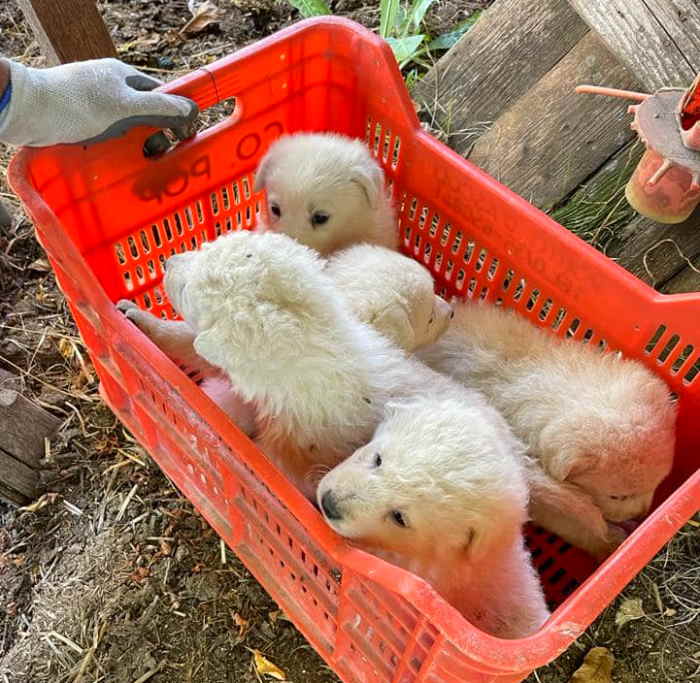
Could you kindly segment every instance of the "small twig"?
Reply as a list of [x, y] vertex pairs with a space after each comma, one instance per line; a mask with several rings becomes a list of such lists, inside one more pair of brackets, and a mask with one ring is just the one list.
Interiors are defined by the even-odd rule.
[[138, 484], [135, 484], [132, 488], [120, 507], [116, 519], [117, 522], [121, 520], [129, 504], [133, 498], [138, 488]]
[[165, 660], [160, 661], [156, 666], [148, 672], [134, 681], [134, 683], [144, 683], [150, 679], [162, 670], [165, 664]]
[[657, 607], [660, 613], [663, 614], [665, 610], [661, 597], [659, 589], [657, 583], [652, 583], [651, 585]]
[[97, 624], [95, 624], [93, 639], [93, 644], [87, 652], [73, 681], [73, 683], [81, 683], [88, 666], [92, 659], [95, 653], [108, 623], [104, 622], [98, 630]]
[[45, 637], [49, 639], [53, 637], [62, 642], [69, 647], [79, 654], [83, 654], [85, 650], [73, 641], [59, 633], [55, 631], [51, 631], [47, 633], [46, 632]]

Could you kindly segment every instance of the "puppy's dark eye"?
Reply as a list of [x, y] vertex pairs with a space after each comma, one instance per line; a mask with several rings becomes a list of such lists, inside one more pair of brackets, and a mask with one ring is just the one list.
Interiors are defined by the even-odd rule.
[[400, 511], [396, 510], [391, 512], [391, 516], [393, 521], [399, 526], [405, 528], [407, 525], [406, 521], [403, 515]]
[[619, 501], [623, 501], [629, 498], [631, 496], [624, 495], [620, 496], [610, 495], [609, 497], [613, 500]]
[[375, 468], [376, 467], [380, 467], [382, 463], [382, 459], [381, 454], [377, 453], [378, 454], [375, 454], [373, 462]]
[[275, 203], [271, 203], [270, 206], [270, 210], [271, 212], [274, 216], [279, 218], [281, 215], [281, 210], [279, 206]]
[[434, 318], [435, 317], [431, 316], [428, 322], [429, 325], [433, 323], [434, 319]]
[[324, 224], [328, 221], [329, 217], [328, 213], [318, 211], [313, 213], [311, 217], [311, 223], [315, 226]]

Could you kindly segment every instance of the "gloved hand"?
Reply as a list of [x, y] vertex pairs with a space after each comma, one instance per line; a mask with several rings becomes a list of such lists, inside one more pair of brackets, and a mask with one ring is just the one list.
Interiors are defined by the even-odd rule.
[[196, 103], [184, 97], [149, 91], [162, 83], [113, 58], [107, 58], [66, 64], [52, 68], [34, 69], [9, 60], [11, 91], [10, 103], [0, 112], [0, 141], [16, 145], [45, 146], [62, 143], [90, 143], [121, 135], [133, 126], [144, 125], [171, 129], [181, 139], [187, 137], [199, 111]]

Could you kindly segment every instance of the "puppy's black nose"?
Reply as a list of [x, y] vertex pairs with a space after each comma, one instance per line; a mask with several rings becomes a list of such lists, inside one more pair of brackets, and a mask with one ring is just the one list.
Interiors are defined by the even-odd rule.
[[330, 489], [323, 494], [321, 501], [321, 506], [326, 517], [330, 520], [338, 520], [342, 518], [342, 515], [339, 510], [334, 495]]

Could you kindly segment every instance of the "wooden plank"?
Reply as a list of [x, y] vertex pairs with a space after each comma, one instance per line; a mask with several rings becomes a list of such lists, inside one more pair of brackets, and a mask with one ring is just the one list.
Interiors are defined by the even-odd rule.
[[37, 39], [42, 53], [51, 64], [55, 64], [106, 57], [117, 57], [117, 51], [93, 0], [63, 0], [59, 3], [55, 0], [17, 0]]
[[479, 139], [470, 155], [470, 159], [540, 208], [547, 209], [557, 204], [602, 165], [608, 158], [633, 138], [625, 103], [611, 98], [575, 95], [572, 88], [579, 82], [604, 82], [612, 87], [638, 89], [638, 83], [625, 67], [609, 52], [595, 34], [589, 32], [559, 63], [509, 109], [501, 115], [491, 129]]
[[[690, 0], [623, 0], [568, 0], [580, 16], [601, 38], [612, 52], [625, 64], [647, 90], [652, 91], [665, 86], [687, 87], [692, 81], [697, 70], [694, 66], [700, 59], [700, 55], [694, 47], [698, 39], [697, 31], [700, 24], [700, 7]], [[678, 14], [672, 4], [683, 10], [684, 21]]]
[[425, 110], [435, 114], [435, 125], [447, 133], [448, 144], [461, 154], [467, 153], [480, 132], [532, 86], [575, 46], [588, 29], [565, 0], [542, 0], [534, 6], [531, 0], [498, 0], [483, 15], [476, 24], [428, 73], [416, 86], [413, 95]]
[[[16, 378], [4, 370], [0, 370], [0, 447], [10, 456], [16, 458], [30, 468], [39, 468], [39, 460], [44, 456], [44, 439], [55, 432], [61, 421], [33, 403], [19, 393], [17, 389]], [[3, 474], [0, 470], [0, 480]]]
[[664, 28], [695, 73], [700, 72], [700, 8], [696, 0], [643, 0], [645, 4]]
[[677, 293], [700, 292], [700, 259], [695, 258], [692, 268], [687, 266], [664, 284], [661, 289], [666, 293]]
[[[700, 263], [700, 214], [696, 212], [684, 222], [674, 225], [662, 225], [642, 216], [637, 216], [620, 236], [614, 240], [607, 250], [607, 254], [621, 265], [644, 281], [663, 291], [681, 291], [665, 289], [664, 285], [687, 267], [687, 259], [694, 263]], [[700, 275], [694, 274], [699, 281]]]
[[39, 473], [0, 449], [0, 497], [9, 502], [16, 505], [25, 505], [37, 495], [39, 482]]

